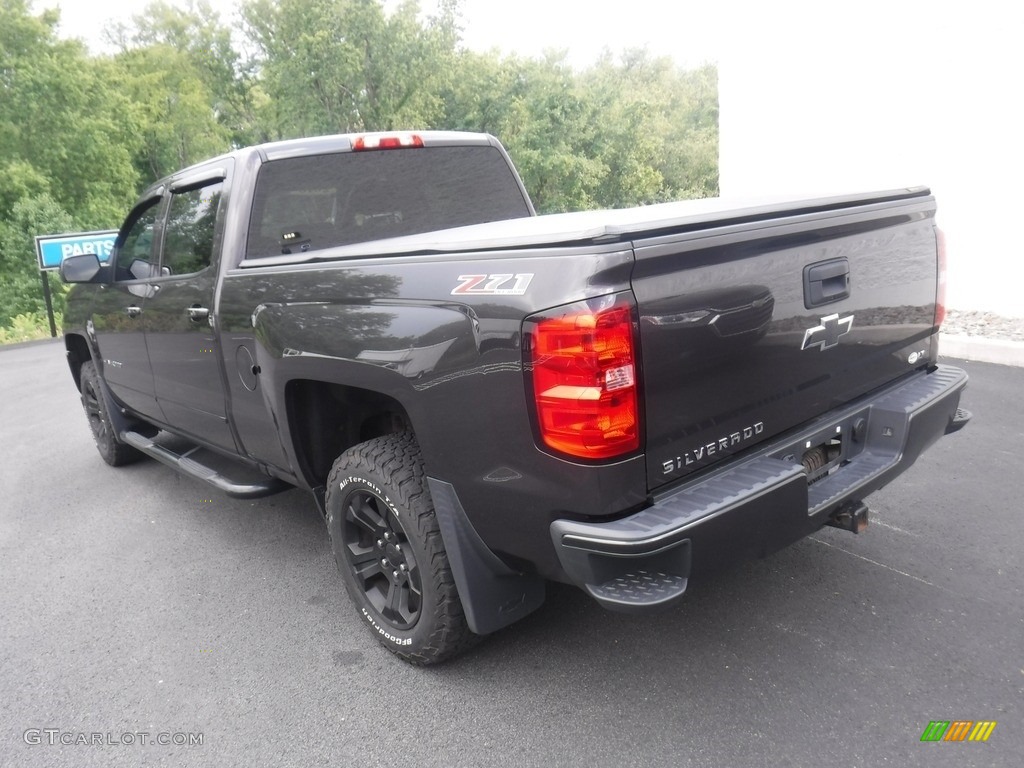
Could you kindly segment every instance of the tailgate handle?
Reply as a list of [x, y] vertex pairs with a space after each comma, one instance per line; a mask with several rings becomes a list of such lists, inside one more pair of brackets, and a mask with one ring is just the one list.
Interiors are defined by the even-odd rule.
[[805, 266], [803, 275], [805, 308], [809, 309], [839, 301], [850, 296], [850, 280], [848, 259], [840, 258]]

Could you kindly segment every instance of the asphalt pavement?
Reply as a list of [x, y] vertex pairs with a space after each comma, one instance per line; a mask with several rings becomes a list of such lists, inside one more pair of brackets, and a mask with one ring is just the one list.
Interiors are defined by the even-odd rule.
[[[254, 502], [230, 499], [153, 461], [113, 470], [102, 462], [94, 447], [58, 342], [0, 350], [0, 766], [525, 766], [1021, 766], [1024, 753], [1024, 475], [1018, 443], [1024, 443], [1024, 368], [960, 361], [973, 377], [962, 404], [976, 415], [965, 431], [944, 439], [894, 484], [869, 498], [873, 523], [862, 536], [828, 528], [771, 557], [694, 583], [680, 606], [663, 615], [636, 617], [607, 613], [575, 589], [552, 585], [543, 609], [451, 663], [431, 669], [410, 668], [381, 648], [352, 610], [335, 570], [328, 539], [311, 499], [298, 490]], [[931, 721], [995, 721], [988, 742], [924, 742], [920, 738]]]

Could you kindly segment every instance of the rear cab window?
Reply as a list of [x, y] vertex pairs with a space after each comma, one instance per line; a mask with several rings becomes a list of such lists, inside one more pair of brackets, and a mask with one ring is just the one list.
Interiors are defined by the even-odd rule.
[[500, 220], [529, 216], [531, 212], [514, 174], [500, 151], [490, 146], [443, 146], [363, 152], [351, 152], [284, 158], [264, 163], [258, 174], [247, 240], [246, 259], [259, 259]]

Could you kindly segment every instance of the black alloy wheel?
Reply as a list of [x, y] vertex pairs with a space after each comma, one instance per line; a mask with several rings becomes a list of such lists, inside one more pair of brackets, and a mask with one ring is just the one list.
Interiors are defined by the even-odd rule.
[[80, 391], [82, 404], [97, 448], [104, 461], [111, 466], [120, 466], [136, 461], [143, 455], [133, 447], [120, 441], [117, 435], [106, 406], [98, 371], [93, 362], [89, 361], [83, 364], [80, 370]]
[[352, 490], [345, 500], [344, 535], [346, 559], [367, 600], [386, 622], [396, 629], [409, 629], [416, 624], [422, 608], [423, 592], [419, 567], [407, 534], [400, 521], [377, 494], [367, 488]]

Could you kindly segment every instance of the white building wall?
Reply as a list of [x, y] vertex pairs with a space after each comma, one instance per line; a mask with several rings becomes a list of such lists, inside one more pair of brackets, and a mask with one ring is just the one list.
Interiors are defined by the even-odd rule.
[[1024, 317], [1024, 205], [1024, 5], [1016, 3], [863, 1], [844, 5], [790, 2], [758, 5], [738, 19], [739, 33], [727, 43], [720, 59], [721, 191], [727, 196], [788, 192], [833, 192], [884, 189], [923, 184], [930, 186], [938, 199], [940, 224], [947, 233], [950, 258], [948, 300], [952, 308], [983, 310]]

